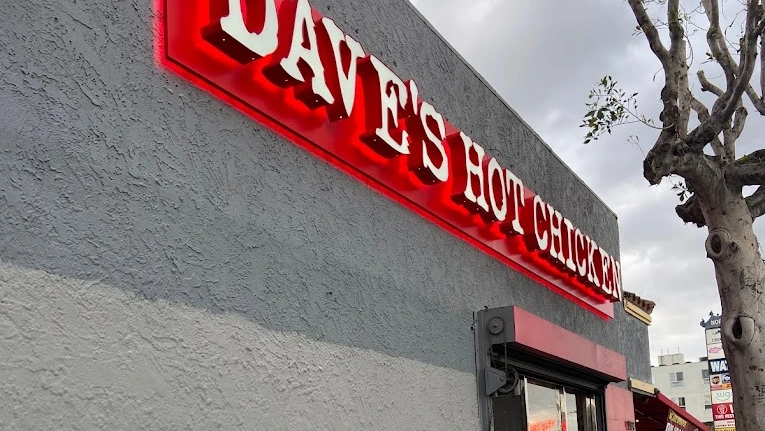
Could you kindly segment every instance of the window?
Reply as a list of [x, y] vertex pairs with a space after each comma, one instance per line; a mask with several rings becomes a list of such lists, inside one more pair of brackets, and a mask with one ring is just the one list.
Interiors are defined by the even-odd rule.
[[507, 376], [518, 375], [518, 384], [511, 390], [500, 391], [489, 399], [488, 408], [488, 430], [501, 431], [605, 431], [604, 387], [608, 383], [598, 378], [566, 367], [543, 358], [498, 344], [494, 346], [489, 362], [493, 368], [505, 371]]
[[583, 391], [535, 379], [522, 377], [519, 383], [520, 395], [508, 394], [493, 399], [493, 430], [532, 431], [540, 430], [551, 431], [597, 431], [596, 401], [594, 396]]
[[705, 394], [705, 409], [710, 409], [711, 411], [712, 405], [712, 401], [711, 394], [707, 394], [706, 396]]
[[497, 335], [497, 330], [508, 326], [503, 322], [515, 319], [511, 308], [502, 309], [500, 315], [489, 318], [490, 314], [483, 310], [476, 313], [476, 326], [486, 330], [476, 331], [476, 362], [478, 373], [478, 412], [482, 431], [606, 431], [606, 388], [612, 382], [603, 375], [584, 368], [572, 367], [550, 356], [537, 354], [511, 342], [507, 342], [506, 334]]
[[707, 369], [703, 369], [705, 370], [701, 370], [702, 376], [704, 383], [709, 384], [710, 383], [709, 370]]
[[675, 373], [670, 373], [670, 385], [674, 387], [678, 386], [682, 386], [684, 383], [684, 377], [683, 372], [673, 372]]
[[685, 397], [678, 397], [676, 398], [672, 398], [672, 401], [680, 407], [684, 409], [685, 409], [686, 405], [685, 404]]
[[540, 428], [552, 431], [561, 431], [569, 428], [564, 422], [566, 418], [565, 391], [560, 388], [537, 381], [530, 381], [526, 380], [526, 413], [529, 430]]

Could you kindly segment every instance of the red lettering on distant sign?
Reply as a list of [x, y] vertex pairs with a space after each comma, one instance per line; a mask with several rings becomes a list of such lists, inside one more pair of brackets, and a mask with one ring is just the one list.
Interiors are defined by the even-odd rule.
[[725, 403], [723, 404], [718, 404], [714, 405], [713, 410], [713, 418], [715, 421], [728, 420], [734, 419], [733, 403]]
[[525, 186], [520, 178], [504, 167], [478, 143], [444, 119], [434, 106], [421, 98], [415, 81], [405, 81], [330, 20], [312, 8], [307, 0], [164, 0], [164, 36], [161, 60], [164, 65], [295, 142], [502, 261], [604, 317], [614, 316], [611, 303], [622, 300], [620, 263], [573, 224], [568, 218]]

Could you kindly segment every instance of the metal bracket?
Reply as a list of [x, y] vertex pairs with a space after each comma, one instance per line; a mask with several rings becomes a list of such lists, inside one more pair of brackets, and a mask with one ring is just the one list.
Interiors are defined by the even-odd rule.
[[505, 372], [491, 367], [485, 367], [485, 395], [490, 396], [504, 386], [507, 382], [507, 377]]
[[478, 394], [479, 417], [482, 431], [490, 431], [491, 399], [493, 397], [515, 393], [514, 389], [518, 386], [518, 375], [514, 371], [509, 375], [510, 369], [504, 370], [493, 368], [491, 361], [491, 351], [493, 345], [506, 343], [509, 335], [513, 333], [512, 321], [512, 314], [513, 306], [494, 309], [487, 308], [474, 313], [473, 325], [475, 341], [476, 375]]

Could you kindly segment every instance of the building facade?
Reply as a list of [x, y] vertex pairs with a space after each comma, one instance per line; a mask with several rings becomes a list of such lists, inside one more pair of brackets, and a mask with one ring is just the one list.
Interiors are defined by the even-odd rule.
[[622, 306], [617, 218], [405, 0], [370, 3], [356, 0], [148, 1], [65, 0], [57, 2], [3, 2], [0, 6], [0, 68], [0, 430], [106, 429], [407, 430], [570, 429], [653, 430], [636, 421], [630, 379], [650, 379], [647, 314], [638, 320]]
[[686, 362], [683, 354], [678, 353], [659, 356], [659, 365], [651, 368], [653, 384], [666, 396], [672, 399], [675, 403], [684, 408], [692, 415], [705, 423], [713, 423], [712, 402], [710, 390], [710, 377], [707, 358], [703, 358], [695, 362]]

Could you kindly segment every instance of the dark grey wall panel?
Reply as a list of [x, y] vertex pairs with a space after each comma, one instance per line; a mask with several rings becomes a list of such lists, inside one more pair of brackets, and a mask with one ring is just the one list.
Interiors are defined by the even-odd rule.
[[[319, 160], [196, 87], [158, 67], [153, 57], [153, 17], [151, 1], [36, 0], [0, 3], [0, 219], [0, 260], [77, 279], [99, 280], [149, 299], [165, 299], [217, 312], [235, 313], [276, 331], [296, 331], [318, 340], [368, 349], [468, 372], [474, 367], [471, 315], [478, 308], [516, 305], [628, 356], [630, 375], [649, 380], [647, 329], [617, 307], [616, 319], [607, 322], [541, 286]], [[539, 138], [404, 1], [315, 0], [311, 3], [404, 78], [416, 79], [423, 97], [522, 178], [527, 184], [612, 253], [618, 256], [617, 218], [551, 151]]]

